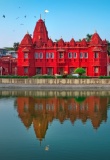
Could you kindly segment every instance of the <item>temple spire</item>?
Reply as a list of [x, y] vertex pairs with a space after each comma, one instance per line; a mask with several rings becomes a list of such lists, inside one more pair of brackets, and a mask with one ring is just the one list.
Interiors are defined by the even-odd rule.
[[40, 15], [40, 20], [41, 18], [41, 13]]

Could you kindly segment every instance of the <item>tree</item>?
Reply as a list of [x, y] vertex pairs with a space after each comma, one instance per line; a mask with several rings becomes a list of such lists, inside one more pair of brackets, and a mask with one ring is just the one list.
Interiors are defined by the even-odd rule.
[[92, 36], [92, 34], [87, 34], [85, 39], [86, 39], [87, 42], [89, 42]]
[[81, 68], [76, 68], [74, 72], [75, 73], [79, 74], [80, 75], [84, 74], [85, 73], [86, 73], [85, 69]]
[[110, 54], [110, 43], [107, 39], [108, 49], [107, 47], [108, 53], [109, 56]]
[[13, 45], [14, 50], [17, 51], [19, 46], [19, 42], [15, 42]]

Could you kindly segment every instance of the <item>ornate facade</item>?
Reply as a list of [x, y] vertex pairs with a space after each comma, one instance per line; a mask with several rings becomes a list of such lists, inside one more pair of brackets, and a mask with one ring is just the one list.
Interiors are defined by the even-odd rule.
[[28, 33], [25, 35], [20, 44], [18, 51], [18, 61], [17, 65], [18, 71], [18, 75], [25, 76], [23, 75], [33, 76], [39, 74], [47, 74], [51, 75], [58, 74], [63, 74], [65, 70], [69, 74], [73, 73], [73, 72], [77, 67], [81, 67], [85, 69], [86, 71], [86, 75], [89, 76], [101, 76], [107, 75], [107, 44], [106, 40], [102, 40], [98, 34], [99, 33], [94, 33], [91, 38], [89, 42], [88, 42], [84, 39], [80, 41], [76, 41], [72, 38], [69, 42], [65, 42], [62, 38], [56, 42], [53, 42], [51, 38], [48, 37], [48, 32], [46, 28], [45, 23], [42, 19], [39, 19], [36, 25], [33, 33], [33, 37]]
[[3, 75], [9, 75], [32, 76], [42, 74], [54, 75], [55, 74], [62, 74], [66, 71], [69, 74], [73, 73], [76, 68], [81, 67], [85, 69], [86, 71], [86, 75], [89, 76], [95, 77], [99, 76], [110, 75], [110, 70], [107, 74], [107, 67], [108, 69], [109, 71], [108, 61], [107, 48], [107, 44], [106, 40], [102, 40], [98, 34], [99, 33], [94, 33], [91, 38], [89, 42], [87, 42], [84, 38], [80, 41], [76, 41], [72, 38], [69, 42], [65, 42], [62, 37], [59, 41], [53, 42], [51, 38], [48, 37], [48, 32], [44, 21], [40, 18], [37, 22], [32, 36], [28, 33], [25, 35], [20, 44], [18, 50], [18, 58], [13, 58], [10, 56], [4, 56], [0, 57], [0, 74]]

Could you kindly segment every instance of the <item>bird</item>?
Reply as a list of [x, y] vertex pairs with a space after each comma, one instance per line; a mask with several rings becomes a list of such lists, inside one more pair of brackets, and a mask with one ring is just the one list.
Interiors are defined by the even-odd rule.
[[20, 25], [25, 25], [21, 23]]
[[3, 18], [5, 18], [5, 15], [3, 15]]
[[19, 17], [15, 18], [18, 19], [19, 19]]
[[36, 18], [36, 16], [33, 17]]
[[26, 14], [24, 17], [26, 18]]

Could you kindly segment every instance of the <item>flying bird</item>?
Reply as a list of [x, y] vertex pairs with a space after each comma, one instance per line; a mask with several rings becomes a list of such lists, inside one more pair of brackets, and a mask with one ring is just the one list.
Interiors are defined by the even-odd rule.
[[24, 17], [26, 18], [26, 14]]
[[43, 12], [48, 13], [49, 11], [47, 9]]
[[19, 19], [19, 17], [15, 18], [18, 19]]
[[3, 15], [3, 18], [5, 18], [5, 15]]
[[25, 24], [21, 24], [19, 25], [23, 25]]

